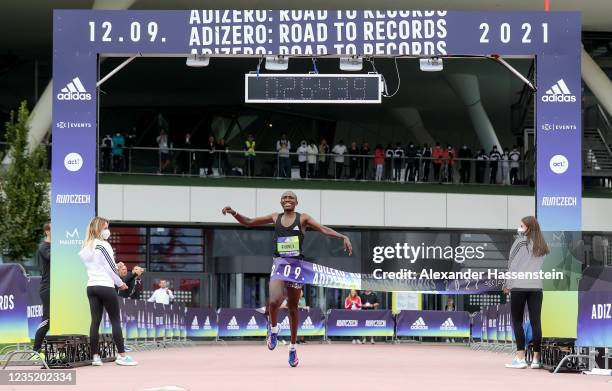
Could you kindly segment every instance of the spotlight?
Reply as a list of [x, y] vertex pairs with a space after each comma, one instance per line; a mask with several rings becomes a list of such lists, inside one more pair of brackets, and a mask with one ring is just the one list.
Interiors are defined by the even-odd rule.
[[283, 71], [288, 69], [288, 64], [289, 60], [287, 57], [281, 56], [266, 56], [265, 67], [266, 70], [279, 71]]
[[210, 61], [210, 57], [206, 56], [198, 55], [193, 55], [189, 57], [188, 56], [186, 61], [186, 65], [190, 67], [204, 67], [208, 66]]
[[429, 72], [433, 72], [442, 71], [443, 69], [443, 62], [441, 58], [433, 57], [429, 58], [421, 58], [420, 61], [420, 70], [422, 71]]
[[345, 71], [361, 71], [363, 68], [363, 58], [359, 56], [352, 56], [350, 57], [340, 57], [339, 64], [340, 70]]

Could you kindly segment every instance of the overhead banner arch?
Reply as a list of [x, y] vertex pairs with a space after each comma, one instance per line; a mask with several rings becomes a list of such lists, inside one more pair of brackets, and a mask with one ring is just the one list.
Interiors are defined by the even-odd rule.
[[537, 73], [536, 123], [537, 153], [536, 210], [543, 229], [550, 231], [581, 231], [581, 80], [580, 71], [581, 21], [579, 12], [505, 12], [314, 10], [206, 10], [138, 11], [55, 10], [53, 33], [53, 101], [52, 204], [51, 333], [56, 334], [87, 334], [89, 326], [89, 310], [85, 293], [86, 272], [77, 255], [89, 220], [96, 214], [97, 196], [97, 63], [99, 54], [118, 56], [149, 55], [183, 55], [198, 54], [212, 56], [311, 55], [432, 56], [463, 55], [535, 56]]

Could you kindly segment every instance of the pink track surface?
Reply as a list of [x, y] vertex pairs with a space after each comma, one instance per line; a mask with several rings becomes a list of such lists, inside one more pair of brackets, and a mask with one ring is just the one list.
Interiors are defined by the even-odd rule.
[[263, 345], [211, 345], [131, 353], [141, 364], [135, 367], [120, 367], [113, 363], [106, 363], [101, 367], [83, 367], [77, 369], [77, 386], [67, 387], [0, 387], [1, 390], [103, 390], [126, 391], [173, 385], [192, 390], [238, 390], [242, 391], [275, 390], [307, 391], [346, 390], [390, 391], [395, 390], [452, 391], [473, 390], [527, 390], [582, 391], [612, 390], [612, 384], [608, 384], [609, 377], [572, 374], [552, 374], [544, 370], [518, 370], [506, 369], [503, 364], [512, 358], [507, 354], [473, 351], [463, 346], [390, 344], [356, 345], [337, 342], [330, 345], [315, 343], [298, 346], [300, 364], [296, 369], [287, 365], [287, 347], [280, 345], [272, 353]]

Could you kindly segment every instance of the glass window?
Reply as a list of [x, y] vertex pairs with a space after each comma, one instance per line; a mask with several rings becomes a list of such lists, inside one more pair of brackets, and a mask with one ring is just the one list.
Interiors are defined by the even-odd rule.
[[150, 229], [150, 270], [157, 272], [163, 271], [200, 272], [204, 272], [204, 255], [205, 243], [203, 230], [199, 228], [154, 227]]
[[146, 254], [147, 250], [146, 233], [146, 228], [113, 226], [112, 224], [110, 228], [112, 233], [108, 241], [113, 248], [116, 262], [122, 262], [126, 264], [128, 270], [132, 270], [134, 266], [138, 265], [142, 267], [146, 267]]

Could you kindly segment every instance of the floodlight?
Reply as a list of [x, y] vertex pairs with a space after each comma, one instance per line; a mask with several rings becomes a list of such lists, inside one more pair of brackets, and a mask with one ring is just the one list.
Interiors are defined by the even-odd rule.
[[193, 55], [189, 57], [188, 56], [186, 61], [186, 65], [190, 67], [204, 67], [208, 66], [210, 61], [210, 57], [201, 55]]
[[288, 69], [289, 58], [282, 56], [266, 56], [265, 67], [266, 70], [277, 71], [284, 71]]
[[352, 56], [350, 57], [340, 57], [339, 64], [340, 70], [345, 71], [361, 71], [363, 68], [363, 58], [359, 56]]
[[442, 71], [443, 69], [443, 62], [441, 58], [433, 57], [429, 58], [421, 58], [420, 61], [420, 70], [422, 71], [429, 72], [433, 72]]

